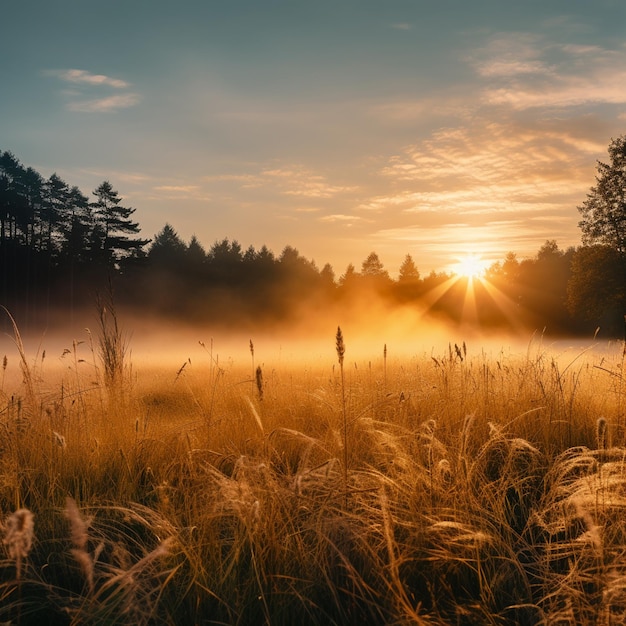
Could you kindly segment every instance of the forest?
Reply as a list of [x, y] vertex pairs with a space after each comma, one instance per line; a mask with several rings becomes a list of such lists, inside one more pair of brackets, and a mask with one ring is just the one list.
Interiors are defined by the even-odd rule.
[[[320, 268], [288, 244], [278, 255], [266, 246], [245, 248], [236, 239], [218, 238], [207, 248], [194, 236], [186, 243], [169, 222], [151, 238], [142, 238], [140, 225], [132, 219], [135, 209], [124, 206], [122, 197], [109, 181], [103, 181], [88, 198], [77, 186], [71, 186], [55, 173], [46, 179], [32, 167], [25, 166], [11, 151], [0, 151], [0, 303], [13, 313], [24, 332], [94, 306], [103, 293], [114, 293], [116, 302], [136, 312], [181, 322], [247, 326], [297, 321], [310, 311], [359, 310], [374, 298], [383, 308], [411, 308], [426, 317], [456, 324], [471, 324], [483, 330], [540, 330], [552, 335], [590, 335], [599, 328], [603, 336], [623, 336], [626, 305], [626, 172], [626, 138], [620, 137], [609, 145], [610, 164], [599, 162], [596, 184], [580, 207], [582, 246], [560, 249], [555, 239], [547, 240], [533, 257], [520, 259], [513, 250], [486, 270], [485, 275], [468, 287], [470, 279], [443, 273], [420, 274], [419, 263], [428, 263], [407, 253], [394, 279], [374, 250], [357, 266], [351, 264], [339, 275], [328, 262]], [[471, 313], [468, 317], [468, 295], [471, 291]]]

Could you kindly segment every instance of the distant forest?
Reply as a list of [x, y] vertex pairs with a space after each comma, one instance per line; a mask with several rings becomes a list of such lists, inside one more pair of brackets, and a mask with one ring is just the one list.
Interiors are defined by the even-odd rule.
[[[0, 152], [0, 302], [25, 329], [34, 329], [91, 309], [103, 294], [114, 293], [116, 303], [130, 310], [190, 324], [207, 323], [248, 327], [297, 321], [315, 315], [349, 310], [367, 315], [373, 303], [387, 311], [405, 306], [429, 318], [460, 324], [469, 319], [483, 329], [541, 331], [554, 335], [590, 335], [600, 326], [603, 336], [622, 336], [626, 306], [625, 249], [609, 238], [593, 234], [590, 224], [597, 208], [589, 204], [597, 198], [603, 173], [600, 162], [598, 182], [581, 208], [584, 246], [560, 250], [555, 240], [546, 241], [533, 258], [520, 259], [512, 252], [487, 270], [483, 281], [473, 281], [473, 296], [468, 296], [468, 280], [436, 272], [422, 276], [413, 257], [407, 253], [394, 279], [375, 252], [338, 275], [328, 263], [321, 268], [288, 245], [277, 255], [265, 246], [244, 248], [237, 240], [218, 239], [206, 250], [196, 237], [185, 243], [169, 223], [151, 239], [142, 238], [139, 224], [133, 220], [134, 209], [124, 206], [121, 197], [108, 180], [101, 183], [89, 197], [54, 174], [47, 179], [30, 167], [25, 167], [10, 151]], [[626, 202], [622, 199], [621, 227], [626, 229]], [[623, 137], [618, 147], [626, 154]]]

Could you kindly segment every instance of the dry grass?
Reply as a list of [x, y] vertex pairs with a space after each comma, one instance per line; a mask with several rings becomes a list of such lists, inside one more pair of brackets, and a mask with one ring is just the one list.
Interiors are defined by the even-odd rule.
[[[121, 394], [97, 374], [102, 365], [87, 345], [74, 344], [62, 358], [62, 372], [41, 378], [18, 342], [18, 359], [7, 358], [0, 390], [0, 509], [4, 521], [4, 556], [0, 563], [0, 622], [28, 624], [618, 624], [626, 618], [626, 465], [623, 355], [619, 347], [600, 358], [591, 351], [556, 355], [535, 345], [520, 356], [500, 352], [494, 356], [453, 344], [443, 353], [396, 360], [386, 345], [378, 362], [350, 362], [350, 343], [342, 337], [339, 369], [328, 338], [328, 364], [299, 366], [256, 365], [251, 341], [253, 381], [248, 364], [221, 363], [211, 344], [203, 362], [137, 372]], [[23, 383], [9, 390], [4, 374], [19, 366], [28, 373]], [[33, 514], [34, 536], [19, 533], [27, 528]]]

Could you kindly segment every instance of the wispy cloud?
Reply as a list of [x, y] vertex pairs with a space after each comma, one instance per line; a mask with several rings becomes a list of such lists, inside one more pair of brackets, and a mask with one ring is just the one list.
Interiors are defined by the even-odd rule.
[[357, 216], [341, 214], [332, 214], [320, 217], [319, 221], [332, 223], [339, 222], [355, 222], [361, 219]]
[[[137, 93], [129, 91], [120, 94], [119, 90], [128, 90], [132, 85], [124, 80], [100, 74], [96, 74], [80, 69], [62, 69], [60, 70], [44, 70], [44, 75], [50, 76], [75, 86], [70, 89], [65, 89], [62, 93], [67, 100], [66, 107], [69, 111], [88, 113], [108, 113], [135, 106], [141, 100]], [[102, 90], [111, 90], [110, 89], [119, 91], [113, 95], [102, 95]]]
[[487, 45], [470, 55], [470, 62], [479, 76], [490, 78], [497, 78], [524, 75], [549, 75], [554, 72], [554, 68], [543, 56], [543, 50], [542, 43], [537, 35], [524, 33], [508, 33], [504, 35], [497, 35], [491, 38]]
[[65, 70], [47, 70], [46, 74], [56, 77], [67, 82], [81, 84], [113, 87], [117, 89], [123, 89], [131, 86], [126, 81], [99, 74], [93, 74], [85, 70], [77, 69], [67, 69]]
[[203, 180], [213, 183], [234, 183], [244, 189], [251, 189], [260, 187], [263, 183], [263, 178], [256, 174], [246, 173], [244, 174], [223, 174], [207, 176], [203, 176]]
[[315, 200], [316, 199], [324, 200], [333, 198], [339, 195], [353, 192], [357, 190], [355, 186], [335, 184], [329, 182], [325, 176], [300, 165], [289, 165], [291, 166], [265, 168], [253, 174], [237, 175], [223, 175], [211, 178], [216, 180], [237, 182], [242, 183], [242, 187], [260, 187], [271, 188], [280, 195], [291, 196]]
[[196, 191], [199, 187], [196, 185], [161, 185], [154, 188], [156, 191], [175, 192], [183, 193], [187, 194]]
[[67, 110], [78, 112], [111, 112], [131, 107], [137, 104], [140, 99], [138, 95], [134, 93], [131, 93], [86, 100], [79, 100], [67, 103]]
[[490, 89], [485, 92], [485, 102], [492, 105], [507, 105], [519, 110], [542, 107], [571, 107], [589, 104], [626, 104], [626, 71], [619, 70], [613, 72], [609, 75], [599, 75], [592, 77], [562, 77], [555, 80], [551, 86], [531, 85], [519, 84], [500, 88]]
[[440, 267], [449, 259], [452, 251], [462, 255], [469, 253], [477, 254], [486, 261], [493, 262], [503, 259], [508, 252], [518, 252], [522, 250], [536, 251], [538, 247], [537, 242], [544, 234], [544, 226], [523, 220], [512, 219], [508, 220], [493, 221], [477, 226], [465, 223], [449, 223], [438, 225], [426, 225], [415, 227], [381, 229], [373, 235], [372, 239], [378, 249], [382, 249], [391, 242], [395, 247], [401, 246], [412, 253], [419, 266], [425, 262]]
[[536, 61], [509, 59], [496, 59], [483, 64], [479, 68], [479, 73], [484, 77], [506, 77], [524, 75], [552, 75], [551, 69], [543, 63]]
[[480, 78], [485, 79], [483, 103], [497, 106], [506, 105], [518, 110], [543, 107], [573, 107], [591, 104], [622, 104], [626, 102], [626, 48], [605, 49], [595, 45], [561, 44], [546, 41], [538, 36], [520, 33], [494, 37], [488, 45], [475, 53], [469, 61]]
[[393, 252], [393, 245], [409, 244], [416, 257], [441, 260], [454, 248], [502, 257], [511, 249], [522, 255], [534, 254], [540, 241], [556, 238], [561, 245], [572, 245], [578, 238], [576, 205], [580, 203], [593, 180], [593, 160], [606, 148], [593, 139], [587, 118], [564, 120], [521, 117], [502, 113], [498, 116], [475, 116], [471, 122], [460, 119], [458, 125], [433, 132], [428, 139], [408, 146], [390, 158], [380, 173], [388, 182], [387, 193], [374, 195], [356, 206], [361, 215], [376, 216], [376, 223], [387, 226], [368, 235], [379, 250]]

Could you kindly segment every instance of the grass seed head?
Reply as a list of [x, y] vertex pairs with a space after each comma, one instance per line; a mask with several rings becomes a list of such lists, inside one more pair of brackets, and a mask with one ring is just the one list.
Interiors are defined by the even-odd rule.
[[34, 517], [31, 511], [25, 508], [22, 508], [9, 515], [4, 525], [5, 532], [3, 542], [8, 548], [9, 557], [19, 562], [27, 557], [31, 549], [34, 536]]
[[11, 513], [4, 524], [4, 536], [3, 543], [7, 546], [9, 553], [9, 557], [15, 561], [15, 568], [17, 572], [17, 579], [21, 579], [22, 567], [22, 560], [28, 556], [33, 545], [33, 540], [35, 528], [35, 523], [33, 514], [27, 509], [18, 509], [15, 513]]
[[263, 400], [263, 391], [264, 393], [263, 384], [263, 375], [261, 366], [257, 366], [255, 375], [257, 390], [258, 390], [259, 400]]
[[341, 366], [343, 366], [345, 351], [345, 346], [342, 332], [340, 326], [338, 326], [336, 336], [336, 348], [339, 364]]

